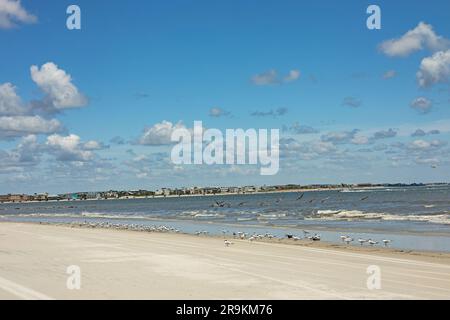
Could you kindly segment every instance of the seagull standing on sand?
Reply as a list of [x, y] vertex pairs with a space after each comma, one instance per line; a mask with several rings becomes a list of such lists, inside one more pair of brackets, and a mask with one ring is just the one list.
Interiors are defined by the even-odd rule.
[[364, 239], [363, 239], [358, 239], [358, 243], [359, 242], [361, 246], [364, 246], [362, 245], [368, 241]]
[[233, 243], [227, 240], [224, 240], [224, 244], [227, 248], [228, 247], [233, 244]]
[[378, 244], [378, 242], [371, 239], [369, 239], [368, 242], [371, 246], [375, 246], [374, 245]]
[[382, 240], [386, 248], [387, 246], [388, 248], [388, 246], [391, 242], [391, 240], [387, 239], [383, 239], [385, 240]]
[[344, 240], [344, 241], [347, 245], [351, 244], [349, 243], [352, 242], [354, 239], [350, 237], [346, 237]]
[[310, 240], [315, 241], [320, 241], [321, 240], [321, 236], [318, 234], [316, 234], [310, 238], [312, 239]]

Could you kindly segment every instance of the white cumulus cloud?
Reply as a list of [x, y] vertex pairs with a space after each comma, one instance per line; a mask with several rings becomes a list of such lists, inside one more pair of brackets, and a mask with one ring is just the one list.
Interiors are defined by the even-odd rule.
[[386, 55], [394, 57], [404, 57], [409, 55], [414, 52], [419, 51], [423, 49], [427, 49], [434, 52], [440, 50], [444, 50], [450, 46], [450, 41], [442, 36], [437, 35], [434, 31], [432, 26], [421, 21], [414, 29], [410, 30], [405, 34], [399, 38], [387, 40], [380, 44], [379, 48]]
[[47, 137], [46, 145], [51, 152], [56, 156], [57, 160], [62, 161], [80, 161], [82, 162], [92, 160], [95, 154], [90, 150], [86, 150], [83, 145], [79, 136], [72, 134], [65, 136], [55, 134]]
[[187, 128], [180, 122], [174, 124], [171, 122], [165, 120], [160, 123], [157, 123], [151, 127], [145, 128], [143, 133], [139, 139], [137, 144], [146, 145], [167, 145], [172, 144], [171, 137], [174, 130], [178, 129]]
[[17, 95], [15, 86], [10, 83], [0, 84], [0, 116], [4, 116], [19, 115], [24, 113], [25, 111], [21, 98]]
[[277, 84], [288, 83], [293, 82], [299, 79], [301, 74], [299, 70], [295, 69], [290, 70], [288, 74], [284, 77], [280, 77], [275, 69], [272, 69], [265, 72], [255, 75], [251, 78], [251, 82], [255, 85], [260, 86], [272, 85]]
[[425, 114], [430, 112], [432, 108], [433, 104], [430, 100], [424, 97], [418, 97], [411, 102], [410, 106], [417, 111], [422, 114]]
[[33, 23], [37, 22], [37, 17], [27, 12], [23, 7], [20, 0], [0, 0], [0, 29], [7, 29], [15, 27], [19, 23]]
[[444, 83], [449, 81], [450, 77], [450, 50], [445, 51], [441, 51], [437, 52], [430, 57], [427, 57], [422, 60], [419, 71], [417, 73], [417, 78], [418, 82], [421, 87], [427, 87], [434, 84], [439, 83]]
[[47, 96], [47, 100], [51, 103], [53, 108], [57, 110], [80, 107], [87, 105], [87, 100], [85, 96], [79, 92], [78, 88], [73, 84], [71, 76], [61, 69], [59, 69], [57, 65], [52, 62], [48, 62], [40, 67], [33, 65], [30, 69], [32, 79]]
[[0, 117], [0, 138], [4, 137], [9, 138], [18, 137], [30, 134], [50, 134], [59, 131], [62, 127], [59, 121], [55, 119], [48, 120], [36, 115], [37, 116], [6, 116]]

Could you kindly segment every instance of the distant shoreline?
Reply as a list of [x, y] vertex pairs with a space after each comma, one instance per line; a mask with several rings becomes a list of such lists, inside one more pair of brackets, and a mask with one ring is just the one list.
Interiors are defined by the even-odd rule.
[[[176, 198], [201, 197], [231, 196], [235, 196], [240, 195], [244, 196], [262, 194], [272, 194], [295, 193], [330, 191], [335, 191], [340, 192], [348, 190], [373, 190], [391, 188], [414, 187], [413, 185], [406, 185], [404, 186], [374, 186], [347, 188], [349, 187], [329, 188], [313, 188], [281, 190], [246, 192], [231, 192], [211, 194], [190, 194], [174, 195], [134, 196], [130, 196], [115, 198], [116, 197], [104, 198], [74, 199], [47, 200], [15, 201], [8, 201], [0, 202], [0, 204], [12, 204], [35, 203], [47, 203], [70, 202], [96, 201], [117, 200], [153, 199]], [[445, 186], [449, 186], [446, 184], [427, 184], [422, 187]]]

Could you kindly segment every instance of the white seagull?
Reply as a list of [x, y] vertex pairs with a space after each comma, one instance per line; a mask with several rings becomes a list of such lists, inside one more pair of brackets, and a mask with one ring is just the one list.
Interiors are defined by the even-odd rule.
[[227, 240], [224, 240], [224, 244], [227, 248], [228, 247], [233, 244], [233, 243]]
[[388, 248], [388, 246], [391, 242], [391, 240], [387, 239], [383, 239], [385, 240], [382, 240], [386, 248], [387, 246]]
[[346, 237], [344, 240], [344, 241], [347, 245], [351, 243], [349, 242], [352, 242], [354, 239], [350, 237]]

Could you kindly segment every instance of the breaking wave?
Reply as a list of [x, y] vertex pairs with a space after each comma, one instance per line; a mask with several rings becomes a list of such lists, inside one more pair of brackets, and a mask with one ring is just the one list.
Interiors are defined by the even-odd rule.
[[345, 220], [349, 221], [356, 220], [372, 220], [395, 221], [406, 221], [427, 222], [441, 224], [450, 224], [450, 213], [443, 213], [431, 215], [396, 215], [385, 213], [369, 213], [357, 210], [318, 210], [316, 213], [306, 218], [308, 220]]

